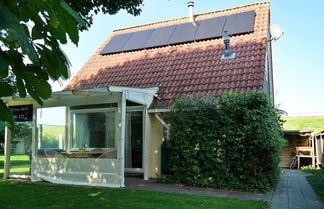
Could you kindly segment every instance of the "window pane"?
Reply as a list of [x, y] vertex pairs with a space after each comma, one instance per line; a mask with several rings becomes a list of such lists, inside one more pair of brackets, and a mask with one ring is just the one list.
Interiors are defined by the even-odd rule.
[[93, 113], [74, 113], [72, 119], [73, 117], [73, 131], [72, 144], [72, 148], [88, 147], [93, 148], [115, 148], [115, 112], [95, 112]]
[[88, 145], [90, 147], [96, 148], [94, 147], [102, 148], [107, 147], [106, 140], [106, 126], [105, 128], [106, 113], [104, 112], [99, 112], [97, 113], [88, 113], [88, 122], [89, 134], [90, 137]]
[[85, 147], [88, 143], [89, 145], [89, 135], [88, 120], [88, 116], [89, 115], [80, 113], [81, 114], [74, 114], [73, 117], [73, 138], [72, 147], [75, 148]]
[[66, 108], [64, 107], [55, 107], [51, 108], [41, 108], [37, 109], [37, 122], [39, 141], [40, 148], [57, 148], [64, 149], [65, 135], [65, 120]]
[[108, 141], [108, 148], [115, 148], [115, 112], [107, 112], [107, 125]]

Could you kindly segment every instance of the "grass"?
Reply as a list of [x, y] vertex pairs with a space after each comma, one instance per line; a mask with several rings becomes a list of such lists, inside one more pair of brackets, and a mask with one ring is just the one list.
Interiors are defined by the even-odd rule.
[[307, 180], [309, 181], [312, 186], [314, 190], [320, 198], [324, 201], [324, 170], [308, 169], [303, 170], [303, 171], [308, 173], [312, 173], [314, 175], [307, 176]]
[[[14, 155], [12, 156], [11, 157], [11, 165], [10, 174], [29, 174], [30, 165], [28, 155]], [[0, 177], [2, 177], [3, 176], [4, 156], [0, 156]]]
[[124, 209], [128, 208], [137, 209], [169, 209], [173, 208], [182, 209], [210, 209], [214, 208], [221, 209], [263, 209], [268, 208], [267, 202], [253, 201], [246, 201], [230, 199], [210, 197], [178, 194], [172, 194], [156, 192], [141, 191], [122, 189], [94, 188], [70, 186], [46, 185], [4, 181], [0, 181], [0, 208], [9, 208], [13, 209], [17, 208], [32, 209], [42, 209], [46, 208], [55, 209], [59, 209], [63, 208], [68, 209], [76, 208], [80, 209], [97, 208], [103, 208]]
[[315, 133], [319, 132], [323, 130], [324, 130], [324, 118], [323, 116], [321, 117], [285, 117], [281, 118], [284, 119], [286, 121], [283, 126], [283, 129], [286, 130], [314, 130]]
[[[81, 208], [105, 208], [122, 209], [126, 208], [139, 209], [168, 209], [173, 208], [182, 209], [198, 209], [203, 208], [209, 209], [213, 208], [224, 209], [263, 209], [268, 208], [267, 202], [253, 201], [246, 201], [230, 199], [210, 197], [186, 195], [180, 194], [171, 194], [155, 192], [129, 190], [125, 189], [115, 189], [87, 187], [71, 186], [53, 185], [35, 184], [0, 180], [0, 208], [21, 209], [19, 208], [30, 209], [42, 209], [46, 208], [53, 209], [59, 209], [63, 208], [68, 209]], [[29, 173], [29, 161], [27, 155], [16, 155], [11, 157], [11, 164], [12, 166], [11, 173]], [[3, 156], [0, 156], [0, 176], [3, 176]]]

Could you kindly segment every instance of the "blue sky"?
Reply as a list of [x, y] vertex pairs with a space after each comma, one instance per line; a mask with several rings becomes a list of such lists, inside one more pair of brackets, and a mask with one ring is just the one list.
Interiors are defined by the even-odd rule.
[[[318, 0], [301, 1], [292, 0], [271, 0], [271, 22], [279, 23], [285, 33], [279, 41], [272, 42], [273, 52], [275, 98], [277, 106], [292, 115], [324, 115], [324, 51], [324, 35], [324, 0]], [[187, 0], [144, 0], [144, 4], [141, 15], [136, 17], [128, 14], [124, 11], [120, 11], [117, 15], [105, 15], [99, 14], [94, 19], [94, 23], [89, 30], [81, 33], [78, 48], [71, 43], [61, 46], [72, 64], [71, 71], [71, 79], [80, 69], [107, 38], [111, 33], [115, 29], [142, 24], [185, 16], [188, 16]], [[235, 0], [225, 0], [221, 1], [211, 0], [195, 0], [194, 13], [200, 13], [233, 7], [252, 3], [260, 1]], [[54, 91], [60, 90], [57, 84], [52, 87]]]

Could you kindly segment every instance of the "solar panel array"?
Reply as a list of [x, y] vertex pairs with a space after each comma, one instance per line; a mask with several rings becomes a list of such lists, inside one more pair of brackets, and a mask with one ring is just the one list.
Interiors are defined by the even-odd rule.
[[202, 20], [197, 22], [197, 26], [195, 28], [192, 23], [186, 23], [170, 26], [122, 34], [114, 36], [100, 53], [103, 55], [148, 48], [188, 42], [222, 37], [223, 32], [227, 31], [229, 35], [233, 35], [252, 32], [254, 31], [255, 10], [241, 13]]

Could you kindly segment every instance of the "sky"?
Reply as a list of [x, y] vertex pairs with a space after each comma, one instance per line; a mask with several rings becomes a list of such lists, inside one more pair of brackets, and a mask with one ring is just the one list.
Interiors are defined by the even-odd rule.
[[[278, 23], [284, 32], [284, 35], [277, 41], [272, 41], [272, 51], [274, 78], [275, 102], [277, 107], [287, 112], [289, 116], [297, 116], [324, 115], [324, 51], [323, 53], [324, 45], [323, 37], [324, 31], [324, 0], [271, 0], [271, 23]], [[71, 69], [71, 79], [74, 76], [115, 29], [181, 17], [188, 16], [187, 0], [144, 0], [144, 4], [141, 15], [135, 17], [122, 11], [115, 15], [106, 15], [100, 14], [94, 17], [94, 23], [89, 30], [80, 33], [80, 39], [78, 47], [71, 43], [62, 46], [62, 48], [72, 64]], [[195, 0], [194, 14], [224, 9], [253, 3], [261, 1], [235, 0], [225, 0], [221, 1], [213, 0]], [[56, 91], [63, 89], [57, 83], [53, 85], [53, 90]], [[65, 86], [68, 81], [62, 82]]]

